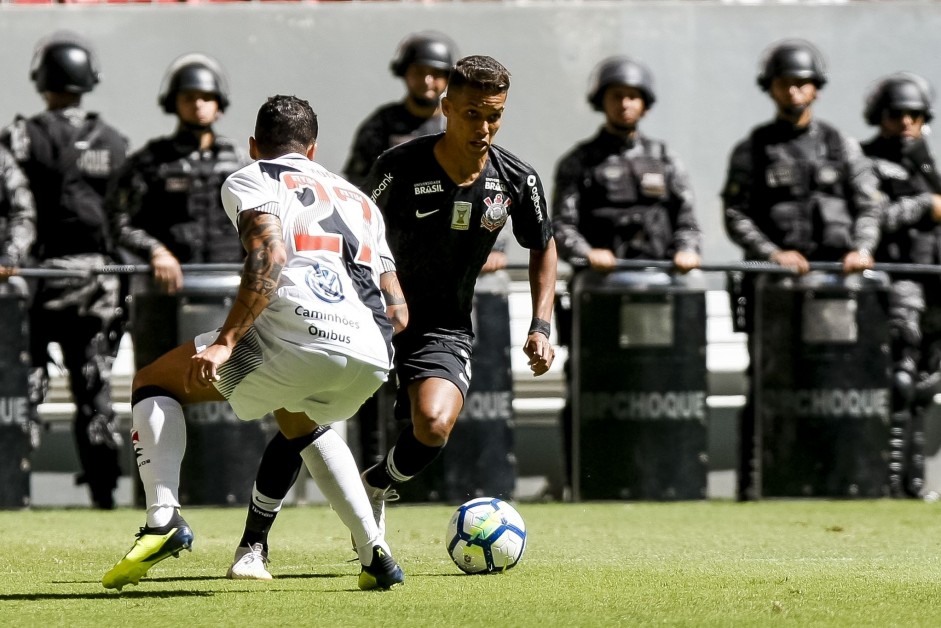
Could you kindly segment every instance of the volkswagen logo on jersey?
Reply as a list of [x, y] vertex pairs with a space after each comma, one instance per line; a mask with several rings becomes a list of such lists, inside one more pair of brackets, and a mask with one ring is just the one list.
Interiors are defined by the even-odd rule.
[[492, 232], [502, 227], [508, 219], [508, 212], [507, 208], [511, 203], [509, 198], [504, 199], [503, 194], [499, 193], [493, 199], [485, 197], [484, 202], [487, 206], [486, 210], [483, 214], [481, 220], [481, 226]]
[[306, 275], [306, 282], [308, 286], [318, 298], [329, 303], [338, 303], [344, 299], [343, 289], [339, 276], [335, 271], [316, 262], [312, 262], [312, 268], [309, 269]]

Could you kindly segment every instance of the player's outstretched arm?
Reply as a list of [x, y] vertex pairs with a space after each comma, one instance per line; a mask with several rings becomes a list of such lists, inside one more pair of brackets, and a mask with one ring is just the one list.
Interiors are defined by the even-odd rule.
[[238, 340], [247, 333], [254, 321], [267, 306], [277, 287], [282, 268], [287, 260], [280, 219], [276, 215], [250, 210], [239, 212], [238, 223], [241, 240], [247, 252], [238, 293], [215, 342], [193, 357], [187, 378], [191, 386], [207, 386], [217, 378], [217, 369], [228, 360]]
[[529, 359], [529, 365], [535, 376], [542, 375], [548, 371], [554, 359], [554, 349], [549, 341], [550, 323], [554, 302], [557, 266], [557, 255], [554, 238], [550, 240], [544, 250], [530, 250], [529, 275], [533, 312], [533, 320], [523, 349]]

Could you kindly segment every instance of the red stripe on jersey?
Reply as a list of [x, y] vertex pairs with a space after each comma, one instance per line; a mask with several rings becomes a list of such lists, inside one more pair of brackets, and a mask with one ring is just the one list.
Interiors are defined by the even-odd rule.
[[371, 214], [371, 209], [368, 200], [362, 193], [352, 190], [347, 190], [339, 187], [335, 187], [334, 192], [340, 200], [352, 200], [360, 203], [363, 210], [363, 214], [366, 222], [370, 222], [372, 217]]
[[342, 237], [337, 235], [318, 235], [316, 236], [304, 234], [295, 234], [294, 240], [296, 250], [301, 251], [330, 251], [339, 254], [341, 249]]
[[357, 261], [367, 264], [370, 264], [372, 260], [372, 251], [371, 247], [364, 245], [361, 249], [357, 257]]

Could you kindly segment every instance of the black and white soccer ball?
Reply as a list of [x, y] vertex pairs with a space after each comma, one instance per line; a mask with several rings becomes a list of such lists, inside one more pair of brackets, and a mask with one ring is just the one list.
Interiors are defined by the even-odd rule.
[[522, 557], [525, 550], [527, 536], [525, 524], [518, 511], [508, 503], [498, 498], [483, 497], [470, 500], [463, 504], [455, 511], [450, 520], [447, 533], [447, 549], [454, 563], [464, 572], [470, 574], [501, 572], [516, 566]]

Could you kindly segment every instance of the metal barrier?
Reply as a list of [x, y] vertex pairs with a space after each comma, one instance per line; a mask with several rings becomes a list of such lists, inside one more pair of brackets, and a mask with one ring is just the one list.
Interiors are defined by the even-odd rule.
[[888, 277], [881, 272], [844, 276], [814, 272], [800, 277], [762, 277], [757, 281], [753, 381], [757, 467], [754, 485], [758, 497], [881, 497], [889, 494], [888, 475], [889, 418], [891, 402], [891, 358], [888, 319]]
[[707, 480], [707, 444], [705, 291], [682, 277], [674, 277], [656, 270], [640, 271], [619, 271], [603, 275], [584, 270], [575, 276], [572, 293], [572, 409], [573, 427], [572, 450], [572, 487], [574, 499], [680, 500], [705, 498]]
[[18, 290], [10, 283], [0, 284], [0, 320], [5, 321], [0, 327], [0, 387], [0, 509], [15, 509], [30, 506], [30, 457], [34, 444], [31, 438], [31, 425], [29, 413], [27, 377], [30, 360], [28, 350], [28, 328], [25, 291]]
[[[820, 467], [810, 467], [808, 461], [815, 457], [833, 456], [833, 449], [810, 451], [809, 442], [817, 440], [820, 433], [809, 431], [814, 426], [825, 430], [834, 427], [823, 420], [801, 417], [799, 411], [802, 401], [782, 400], [777, 391], [788, 389], [800, 392], [799, 383], [781, 383], [783, 373], [772, 369], [756, 384], [761, 387], [757, 392], [758, 403], [772, 401], [774, 405], [762, 415], [760, 457], [762, 462], [760, 490], [765, 496], [790, 495], [881, 495], [881, 475], [887, 464], [879, 458], [887, 440], [879, 426], [880, 419], [868, 423], [856, 421], [854, 441], [867, 449], [864, 465], [850, 469], [845, 463], [830, 458], [832, 477], [818, 477]], [[245, 447], [256, 448], [259, 458], [272, 426], [260, 434], [247, 438], [238, 431], [254, 425], [250, 423], [229, 423], [231, 417], [212, 411], [190, 420], [201, 435], [190, 435], [189, 463], [198, 465], [187, 473], [196, 485], [189, 491], [211, 488], [214, 494], [189, 494], [192, 503], [234, 503], [247, 501], [257, 460]], [[186, 265], [183, 269], [192, 291], [183, 290], [175, 312], [155, 306], [145, 312], [142, 308], [145, 300], [139, 294], [135, 305], [136, 341], [135, 352], [138, 364], [148, 361], [147, 352], [160, 353], [156, 347], [158, 340], [174, 346], [196, 333], [220, 324], [227, 308], [226, 299], [231, 298], [236, 288], [234, 276], [241, 269], [241, 265], [223, 264], [207, 265]], [[844, 308], [842, 320], [847, 321], [848, 310], [856, 306], [857, 339], [881, 338], [884, 331], [884, 310], [880, 309], [881, 287], [872, 283], [873, 272], [844, 278], [840, 263], [812, 263], [811, 267], [818, 284], [808, 287], [806, 279], [798, 278], [792, 270], [765, 262], [741, 262], [726, 264], [706, 264], [700, 269], [705, 272], [725, 272], [734, 271], [763, 274], [769, 276], [768, 285], [783, 290], [786, 285], [804, 285], [802, 290], [789, 288], [774, 298], [788, 298], [793, 302], [807, 300], [810, 288], [818, 313], [827, 310], [822, 301], [843, 299], [845, 305], [854, 300], [858, 305]], [[16, 368], [6, 367], [0, 373], [0, 385], [13, 387], [0, 390], [0, 422], [0, 490], [0, 507], [19, 507], [28, 502], [29, 453], [26, 432], [23, 428], [22, 410], [25, 406], [25, 375], [22, 379], [22, 388], [18, 388]], [[477, 422], [480, 438], [455, 432], [454, 450], [462, 449], [463, 463], [455, 460], [452, 465], [456, 468], [466, 465], [473, 455], [497, 453], [500, 470], [494, 471], [494, 466], [486, 466], [483, 470], [467, 467], [477, 480], [490, 482], [507, 476], [507, 469], [514, 469], [512, 417], [504, 419], [498, 408], [505, 408], [503, 393], [489, 394], [494, 388], [482, 388], [486, 396], [482, 402], [468, 402], [466, 412], [476, 409], [489, 413], [489, 420], [461, 418], [456, 429]], [[839, 402], [840, 407], [869, 412], [867, 420], [872, 418], [870, 409], [878, 407], [885, 388], [881, 378], [881, 354], [863, 352], [865, 357], [853, 358], [831, 356], [830, 370], [839, 371], [868, 361], [876, 365], [871, 379], [865, 373], [854, 373], [867, 388], [844, 388], [864, 393], [844, 393], [840, 401], [834, 397], [828, 401], [832, 407]], [[612, 498], [678, 499], [682, 493], [697, 498], [700, 484], [699, 474], [704, 462], [690, 454], [691, 474], [687, 483], [696, 489], [688, 493], [668, 484], [641, 490], [619, 486]], [[504, 352], [510, 350], [508, 338], [484, 340], [483, 335], [498, 329], [494, 317], [488, 314], [486, 324], [477, 324], [479, 336], [474, 383], [478, 386], [500, 386], [494, 383], [486, 384], [487, 373], [499, 371], [490, 367], [481, 368], [478, 363], [486, 358], [480, 351]], [[26, 320], [20, 305], [14, 307], [8, 303], [0, 305], [0, 314], [15, 324], [3, 326], [3, 333], [11, 336], [0, 341], [14, 348], [25, 341], [26, 336], [12, 311], [8, 312], [6, 308], [20, 309], [20, 315]], [[582, 427], [579, 436], [585, 435], [580, 444], [582, 455], [580, 462], [609, 458], [598, 449], [586, 447], [592, 438], [597, 438], [600, 448], [608, 444], [611, 433], [605, 429], [599, 430], [599, 436], [588, 435]], [[940, 266], [899, 264], [877, 264], [874, 270], [895, 273], [941, 275]], [[618, 271], [639, 271], [646, 269], [666, 271], [673, 268], [670, 262], [637, 260], [619, 262]], [[231, 471], [220, 467], [218, 452], [231, 449], [239, 460], [249, 463], [244, 475], [239, 479], [240, 470]], [[593, 336], [605, 325], [628, 326], [638, 323], [620, 319], [621, 314], [632, 309], [617, 307], [611, 321], [598, 320], [583, 327]], [[111, 274], [150, 275], [151, 269], [147, 266], [108, 266], [90, 272]], [[20, 270], [23, 277], [72, 276], [88, 276], [87, 272], [74, 272], [36, 268]], [[479, 482], [471, 482], [461, 489], [463, 495], [481, 491], [505, 494], [504, 490], [512, 490], [512, 485], [481, 487]], [[437, 499], [444, 497], [446, 471], [428, 472], [430, 481], [437, 473], [437, 483], [425, 496]], [[828, 438], [831, 445], [840, 445], [844, 453], [850, 450], [847, 434], [823, 431], [823, 438]], [[696, 336], [705, 315], [701, 313], [695, 322], [673, 322], [674, 330], [693, 331]], [[198, 442], [206, 442], [206, 452], [215, 450], [211, 465], [200, 467], [196, 450], [204, 448]], [[784, 479], [784, 472], [791, 467], [816, 480], [810, 482]], [[621, 342], [620, 332], [611, 344], [595, 343], [596, 350], [603, 356], [605, 351], [616, 352]], [[579, 477], [578, 498], [592, 498], [592, 479], [585, 483]], [[774, 341], [785, 347], [794, 344], [784, 336], [785, 331], [769, 327], [762, 331], [775, 331]], [[761, 368], [773, 366], [780, 367], [790, 359], [781, 354], [773, 362], [766, 351], [764, 356], [771, 363]], [[663, 310], [663, 303], [644, 304], [641, 299], [641, 309], [648, 307], [647, 321], [651, 320], [650, 311]], [[670, 367], [659, 367], [662, 379], [675, 379]], [[800, 436], [778, 442], [779, 435], [789, 436], [788, 430], [801, 430]], [[822, 359], [825, 352], [821, 352], [826, 342], [820, 341], [813, 355]], [[791, 339], [802, 337], [804, 329], [791, 328]], [[774, 301], [767, 301], [763, 309], [773, 308], [777, 314], [779, 307]], [[673, 405], [677, 408], [696, 408], [689, 398], [686, 405]], [[608, 377], [614, 369], [602, 370], [597, 377]], [[511, 265], [510, 271], [526, 269], [526, 265]], [[147, 329], [150, 339], [142, 339], [140, 329]], [[664, 285], [657, 289], [670, 296], [671, 290]], [[830, 290], [836, 286], [843, 296], [832, 295]], [[828, 273], [830, 284], [822, 280], [820, 273]], [[806, 368], [800, 362], [795, 372], [802, 373]], [[388, 406], [379, 416], [391, 416]], [[223, 486], [223, 479], [230, 480], [231, 489]], [[211, 295], [198, 296], [199, 290], [207, 290]], [[616, 289], [610, 297], [622, 300]], [[678, 298], [674, 295], [667, 300], [676, 304]], [[3, 360], [15, 353], [6, 351]], [[698, 444], [690, 451], [702, 451]], [[766, 292], [770, 299], [775, 288]], [[814, 314], [807, 314], [807, 320], [813, 320]], [[15, 496], [6, 498], [12, 488]], [[173, 334], [169, 333], [170, 326], [176, 326]], [[681, 295], [679, 301], [684, 304], [686, 297]], [[201, 279], [193, 279], [201, 273], [205, 276]], [[691, 350], [686, 356], [693, 362]], [[793, 359], [807, 359], [808, 354]], [[830, 327], [834, 333], [842, 328]], [[225, 272], [231, 276], [223, 280]], [[829, 390], [837, 390], [835, 383]], [[598, 490], [609, 490], [600, 485]], [[863, 282], [854, 285], [851, 280]], [[645, 366], [640, 372], [650, 370]], [[653, 497], [639, 497], [645, 494]], [[683, 385], [690, 390], [694, 387]]]

